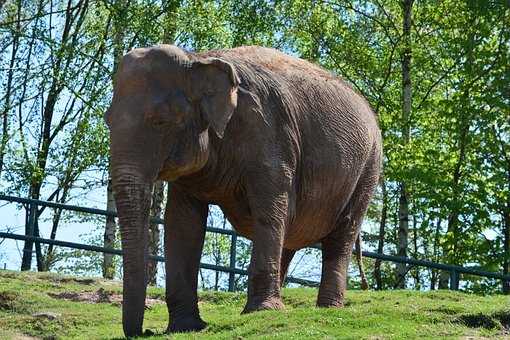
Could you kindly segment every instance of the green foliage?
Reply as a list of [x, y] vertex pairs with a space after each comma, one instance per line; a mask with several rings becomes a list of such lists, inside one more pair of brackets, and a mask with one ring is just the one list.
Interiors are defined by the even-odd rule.
[[[401, 60], [406, 47], [402, 34], [403, 14], [400, 0], [361, 1], [353, 0], [318, 1], [306, 0], [243, 0], [197, 1], [193, 0], [72, 2], [39, 0], [30, 2], [6, 1], [0, 13], [0, 108], [2, 131], [6, 131], [0, 150], [5, 150], [0, 171], [1, 191], [23, 196], [40, 191], [41, 197], [68, 203], [89, 190], [104, 186], [108, 160], [108, 134], [101, 117], [111, 97], [111, 78], [117, 56], [132, 48], [167, 42], [197, 51], [251, 44], [271, 46], [320, 64], [332, 72], [341, 76], [367, 98], [378, 116], [384, 139], [384, 179], [387, 190], [386, 199], [379, 191], [370, 209], [364, 236], [373, 249], [380, 238], [378, 227], [384, 205], [387, 215], [384, 252], [396, 253], [400, 183], [405, 183], [409, 194], [410, 226], [410, 256], [442, 262], [480, 266], [487, 270], [508, 271], [510, 256], [508, 249], [510, 222], [510, 114], [509, 82], [510, 8], [502, 1], [415, 1], [412, 8], [412, 25], [410, 34], [412, 107], [408, 120], [403, 120]], [[206, 257], [216, 255], [218, 264], [228, 264], [228, 239], [208, 236], [205, 251]], [[437, 273], [413, 268], [414, 287], [435, 286]], [[44, 139], [44, 110], [53, 102], [50, 129], [52, 140]], [[499, 283], [486, 281], [466, 286], [478, 292], [498, 290]], [[393, 266], [383, 266], [384, 286], [394, 287]], [[238, 265], [245, 265], [250, 252], [248, 243], [240, 242], [243, 253], [238, 255]], [[402, 135], [405, 128], [409, 128], [409, 141]], [[64, 35], [66, 18], [70, 24], [68, 34]]]
[[[102, 253], [76, 249], [66, 248], [58, 248], [54, 254], [56, 266], [55, 264], [52, 269], [57, 273], [62, 274], [88, 276], [100, 276], [102, 273], [103, 255]], [[103, 247], [103, 235], [101, 227], [97, 227], [92, 233], [83, 234], [79, 235], [82, 241], [80, 243]], [[114, 256], [113, 259], [114, 266], [111, 266], [117, 270], [112, 276], [118, 279], [122, 278], [121, 266], [122, 258], [119, 256]], [[115, 249], [120, 249], [120, 237], [117, 237], [114, 246]]]
[[[213, 233], [206, 233], [205, 242], [203, 249], [201, 262], [227, 267], [230, 267], [230, 257], [232, 237], [233, 236]], [[200, 269], [199, 278], [199, 285], [201, 289], [228, 290], [229, 273]], [[235, 268], [247, 269], [251, 253], [251, 242], [243, 238], [238, 237], [235, 243]], [[228, 228], [232, 228], [221, 211], [217, 206], [210, 206], [209, 212], [208, 223], [208, 227], [220, 228], [224, 229]], [[242, 275], [234, 275], [234, 290], [243, 290], [247, 288], [247, 277]]]

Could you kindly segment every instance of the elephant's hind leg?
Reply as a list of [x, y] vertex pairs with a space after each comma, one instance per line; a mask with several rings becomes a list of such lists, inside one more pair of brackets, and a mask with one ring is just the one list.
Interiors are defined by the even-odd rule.
[[356, 237], [358, 229], [359, 228], [344, 220], [335, 230], [322, 241], [322, 273], [317, 302], [317, 306], [322, 307], [342, 307], [344, 302], [344, 296], [346, 288], [346, 282], [348, 266], [350, 261], [352, 250], [352, 246]]
[[373, 191], [377, 183], [377, 176], [372, 176], [368, 175], [361, 178], [352, 196], [350, 201], [342, 213], [335, 229], [326, 237], [322, 241], [322, 275], [317, 302], [317, 306], [322, 307], [342, 307], [344, 303], [344, 296], [346, 289], [347, 272], [354, 244], [361, 228], [362, 221], [368, 207], [369, 201]]

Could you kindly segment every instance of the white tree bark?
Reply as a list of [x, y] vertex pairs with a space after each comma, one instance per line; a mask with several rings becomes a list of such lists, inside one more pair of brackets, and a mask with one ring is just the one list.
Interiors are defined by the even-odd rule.
[[[115, 244], [116, 236], [116, 232], [117, 228], [115, 218], [107, 215], [104, 234], [104, 247], [109, 248], [114, 248]], [[104, 253], [103, 258], [103, 277], [106, 279], [113, 279], [115, 272], [115, 265], [113, 261], [113, 254]], [[116, 207], [114, 198], [113, 193], [113, 189], [111, 183], [111, 177], [109, 171], [109, 176], [107, 188], [107, 204], [106, 209], [109, 211], [116, 211]]]
[[[165, 183], [162, 181], [156, 181], [154, 185], [151, 207], [150, 214], [151, 217], [161, 217], [163, 209], [164, 197]], [[148, 248], [149, 254], [154, 255], [158, 255], [160, 246], [160, 225], [156, 223], [149, 223], [149, 241]], [[155, 286], [157, 277], [157, 261], [149, 259], [147, 263], [147, 271], [148, 283]]]

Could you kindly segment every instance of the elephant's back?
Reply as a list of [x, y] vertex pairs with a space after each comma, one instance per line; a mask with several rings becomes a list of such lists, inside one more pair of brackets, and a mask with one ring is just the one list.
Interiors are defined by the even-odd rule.
[[284, 243], [286, 248], [297, 249], [318, 242], [338, 226], [338, 222], [367, 166], [378, 168], [379, 164], [370, 164], [372, 154], [380, 149], [381, 140], [376, 116], [365, 99], [340, 78], [307, 61], [289, 56], [275, 50], [255, 47], [244, 47], [235, 52], [251, 59], [247, 62], [260, 66], [265, 77], [270, 77], [275, 83], [270, 85], [270, 92], [275, 85], [279, 86], [276, 97], [282, 97], [282, 107], [289, 109], [272, 112], [286, 125], [278, 131], [294, 131], [287, 136], [297, 151], [294, 208], [289, 209], [294, 212], [289, 222]]
[[242, 79], [241, 86], [245, 86], [262, 98], [261, 102], [266, 105], [265, 113], [271, 116], [275, 124], [271, 124], [279, 135], [277, 141], [292, 148], [296, 156], [295, 173], [295, 193], [290, 211], [294, 211], [290, 219], [284, 243], [285, 248], [297, 249], [317, 242], [328, 234], [336, 227], [338, 219], [351, 197], [373, 150], [379, 148], [380, 136], [376, 117], [366, 100], [341, 79], [318, 66], [304, 60], [287, 55], [273, 49], [251, 46], [232, 49], [208, 52], [202, 56], [222, 58], [234, 64], [238, 70]]
[[[362, 119], [362, 124], [373, 126], [377, 126], [376, 117], [365, 98], [340, 77], [335, 75], [319, 66], [308, 61], [285, 54], [275, 49], [257, 46], [243, 46], [231, 49], [207, 51], [198, 55], [202, 57], [217, 57], [232, 63], [241, 79], [241, 86], [245, 87], [267, 101], [281, 101], [282, 110], [271, 114], [289, 114], [297, 121], [304, 120], [346, 120], [357, 125], [357, 120]], [[336, 124], [332, 124], [333, 129]]]
[[378, 136], [379, 132], [376, 116], [365, 99], [342, 79], [317, 65], [302, 59], [285, 54], [275, 49], [257, 46], [243, 46], [237, 48], [204, 52], [199, 56], [221, 58], [232, 63], [236, 69], [241, 79], [241, 84], [260, 98], [266, 115], [273, 119], [274, 126], [286, 131], [287, 125], [294, 134], [293, 138], [304, 139], [305, 145], [307, 140], [311, 140], [310, 148], [316, 148], [318, 144], [323, 151], [333, 148], [359, 148], [358, 152], [367, 152], [365, 144], [371, 144]]
[[[288, 55], [272, 48], [257, 46], [243, 46], [232, 49], [214, 50], [201, 53], [198, 56], [205, 57], [214, 57], [221, 58], [232, 63], [236, 66], [240, 66], [240, 71], [242, 77], [246, 73], [261, 73], [272, 76], [273, 79], [281, 78], [290, 83], [302, 83], [303, 81], [313, 83], [331, 82], [338, 86], [350, 88], [348, 84], [339, 77], [324, 69], [317, 65], [303, 59]], [[247, 78], [251, 78], [249, 74]]]

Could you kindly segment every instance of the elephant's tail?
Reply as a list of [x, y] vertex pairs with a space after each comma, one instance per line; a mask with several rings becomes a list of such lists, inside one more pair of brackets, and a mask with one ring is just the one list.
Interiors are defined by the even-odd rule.
[[361, 280], [361, 286], [362, 290], [366, 290], [369, 288], [368, 283], [366, 279], [365, 273], [362, 260], [361, 241], [361, 230], [358, 234], [355, 244], [356, 252], [356, 257], [360, 274]]

